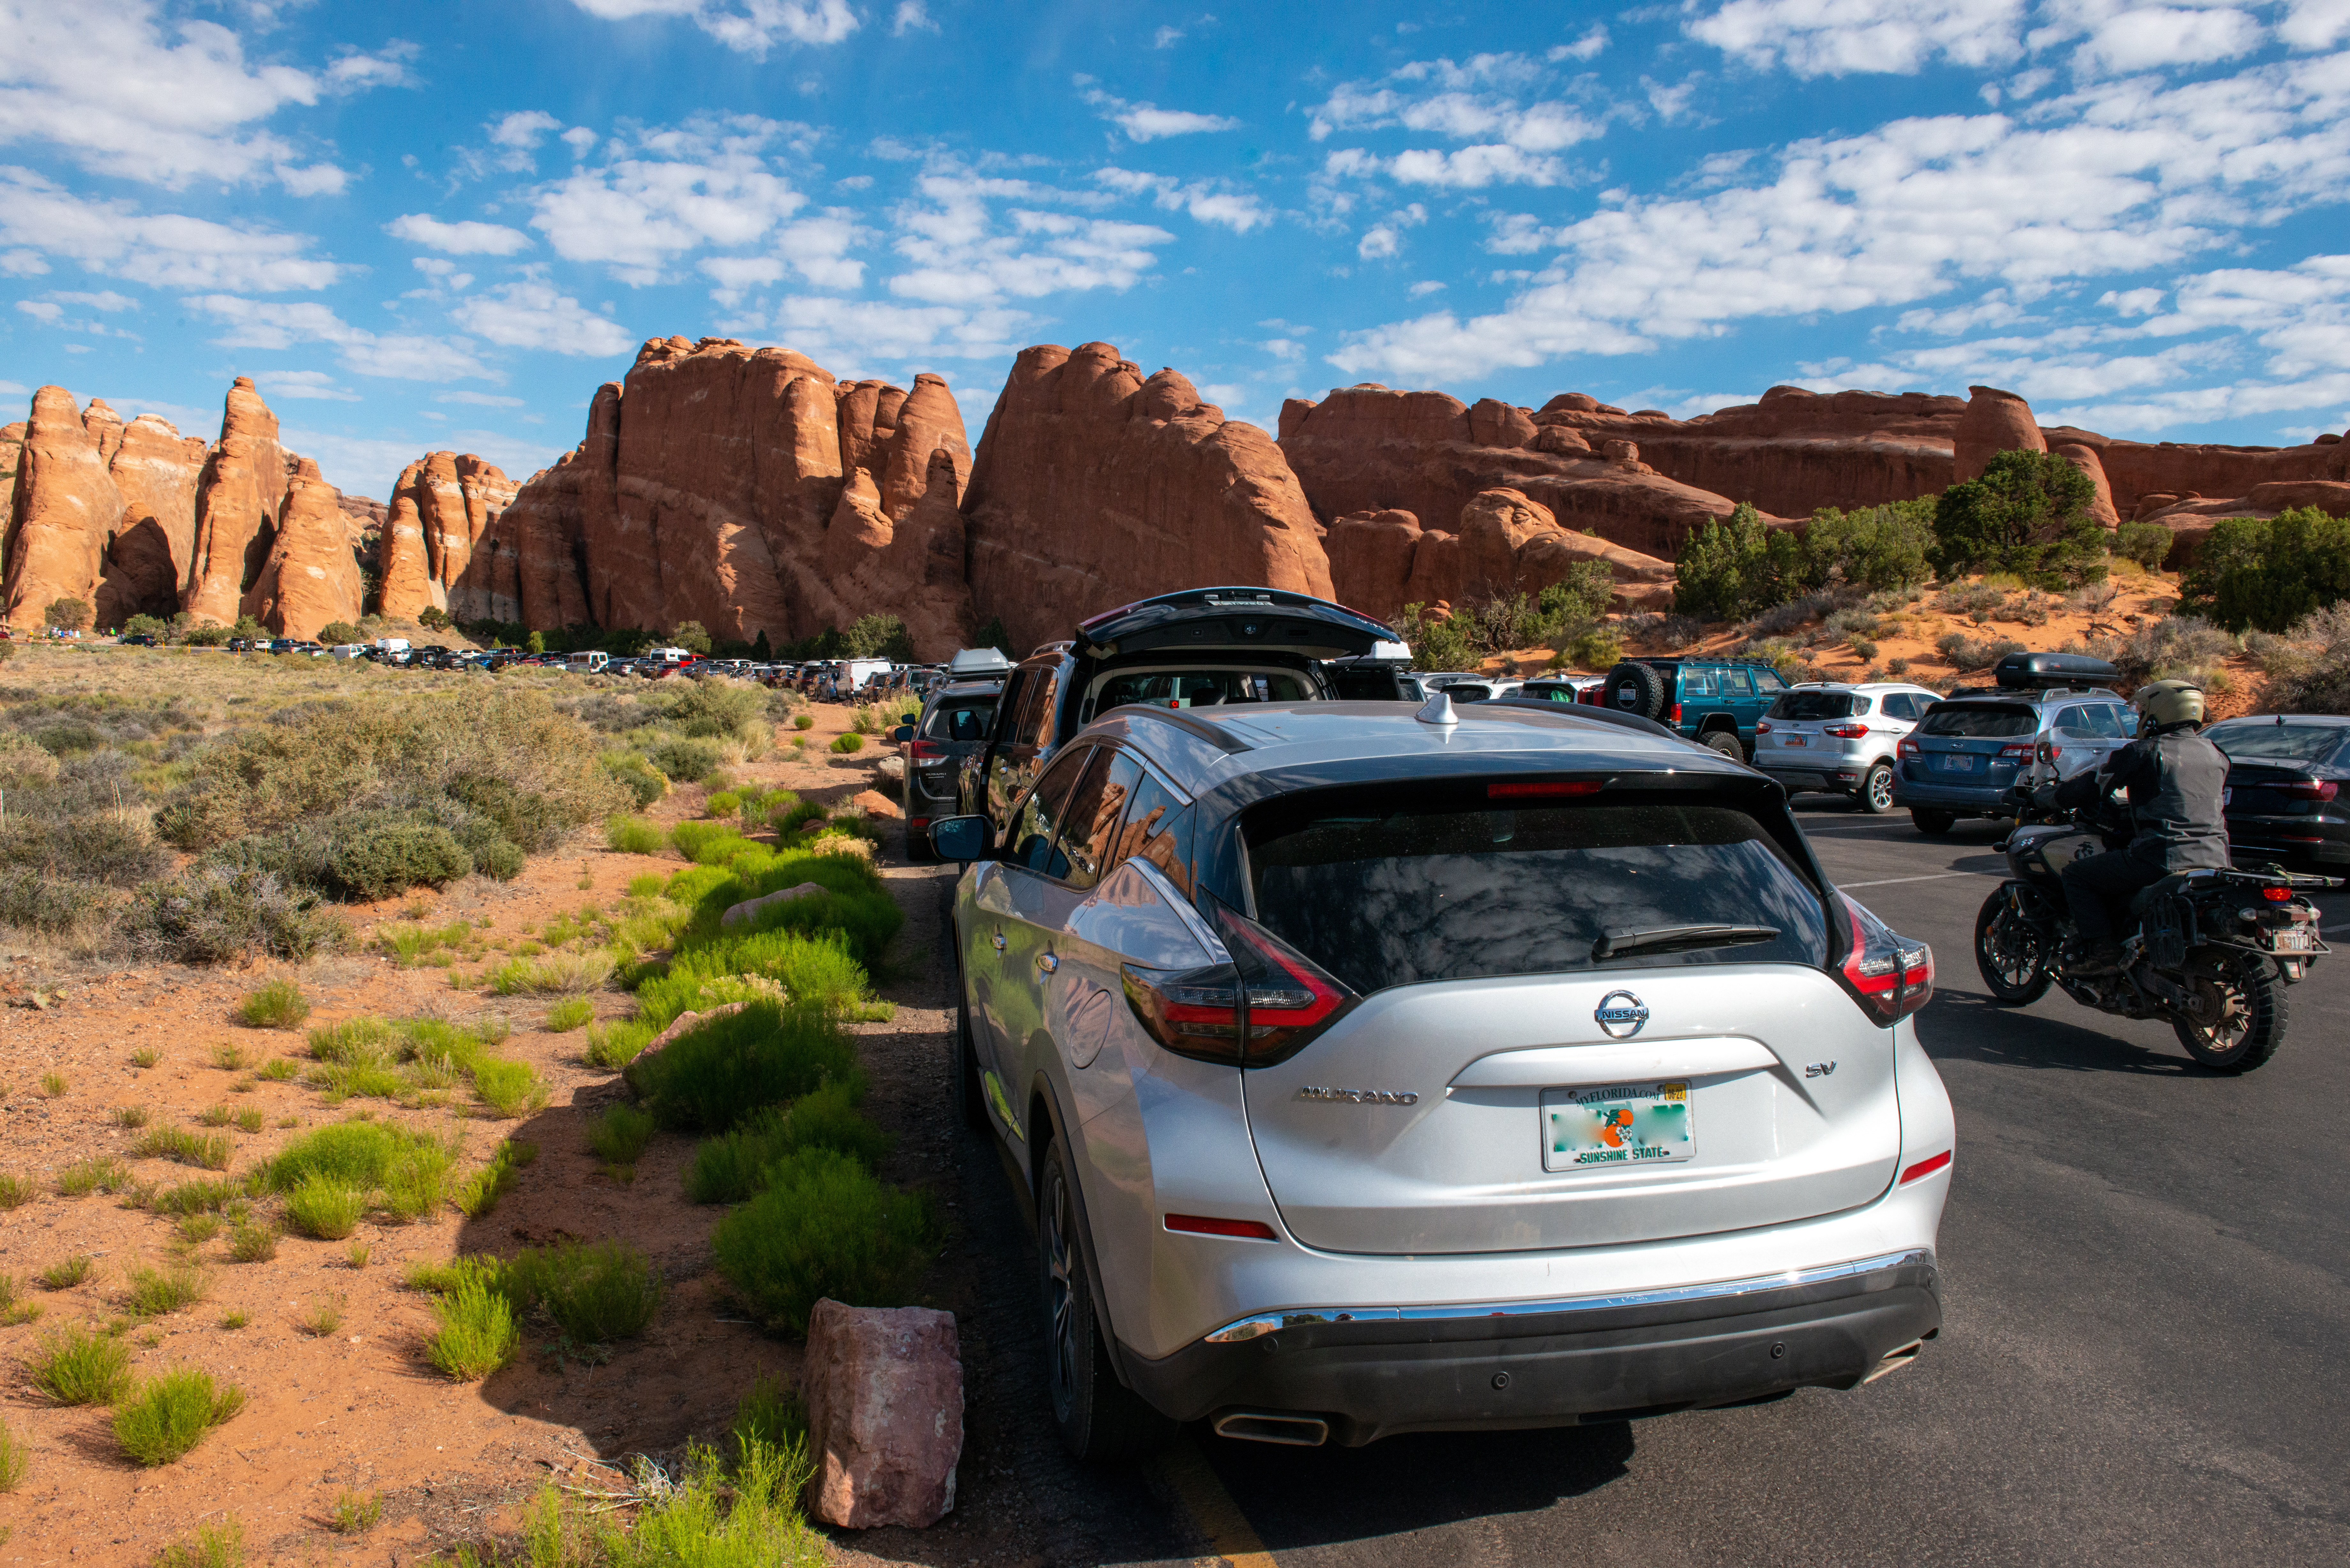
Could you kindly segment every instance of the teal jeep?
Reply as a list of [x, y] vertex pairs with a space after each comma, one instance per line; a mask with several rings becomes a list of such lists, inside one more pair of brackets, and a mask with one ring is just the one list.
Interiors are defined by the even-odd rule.
[[1598, 694], [1601, 706], [1654, 720], [1730, 756], [1750, 761], [1754, 750], [1756, 723], [1787, 685], [1772, 665], [1763, 660], [1660, 657], [1624, 660], [1611, 669]]

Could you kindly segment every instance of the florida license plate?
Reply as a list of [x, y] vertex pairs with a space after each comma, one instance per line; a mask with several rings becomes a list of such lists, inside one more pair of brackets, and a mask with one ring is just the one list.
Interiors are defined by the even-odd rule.
[[1693, 1158], [1693, 1119], [1688, 1082], [1673, 1081], [1547, 1090], [1541, 1096], [1544, 1170], [1560, 1171], [1607, 1165], [1629, 1165], [1682, 1161]]

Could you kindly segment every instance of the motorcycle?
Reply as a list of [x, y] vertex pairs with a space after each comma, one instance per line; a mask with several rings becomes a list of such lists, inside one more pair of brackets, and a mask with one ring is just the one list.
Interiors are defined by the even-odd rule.
[[2060, 876], [2075, 858], [2126, 846], [2131, 834], [2127, 815], [2110, 796], [2069, 814], [2054, 809], [2045, 790], [2035, 795], [2015, 792], [2016, 826], [2000, 845], [2012, 874], [1986, 899], [1976, 919], [1977, 966], [1994, 1000], [2006, 1006], [2029, 1006], [2055, 984], [2082, 1005], [2131, 1019], [2168, 1018], [2181, 1045], [2199, 1065], [2235, 1075], [2264, 1064], [2284, 1042], [2288, 1014], [2284, 991], [2332, 950], [2320, 940], [2317, 911], [2303, 893], [2344, 886], [2343, 878], [2288, 873], [2277, 867], [2199, 869], [2172, 875], [2133, 896], [2118, 968], [2108, 973], [2074, 973], [2063, 956], [2074, 931]]

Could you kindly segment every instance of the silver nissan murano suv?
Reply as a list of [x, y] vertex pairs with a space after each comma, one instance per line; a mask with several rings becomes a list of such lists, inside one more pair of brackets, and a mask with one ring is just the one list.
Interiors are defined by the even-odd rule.
[[964, 863], [951, 911], [961, 992], [953, 1074], [966, 1121], [1001, 1142], [1036, 1219], [1050, 1403], [1068, 1448], [1087, 1459], [1134, 1453], [1198, 1418], [1228, 1438], [1359, 1445], [1392, 1433], [1602, 1422], [1861, 1385], [1912, 1359], [1941, 1323], [1935, 1248], [1954, 1143], [1951, 1106], [1910, 1021], [1931, 992], [1932, 958], [1829, 885], [1773, 784], [1742, 764], [1638, 718], [1535, 701], [1453, 704], [1439, 693], [1426, 703], [1322, 701], [1211, 709], [1116, 708], [1087, 726], [1035, 778], [1000, 842], [984, 816], [934, 824], [939, 852]]

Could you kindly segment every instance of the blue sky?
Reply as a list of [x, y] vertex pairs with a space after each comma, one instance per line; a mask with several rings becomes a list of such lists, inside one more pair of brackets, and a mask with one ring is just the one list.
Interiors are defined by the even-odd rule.
[[1536, 404], [1560, 389], [1685, 414], [1752, 398], [1772, 383], [1951, 391], [1985, 380], [2028, 395], [2041, 417], [2147, 439], [2284, 442], [2350, 423], [2350, 0], [2132, 5], [2126, 0], [1704, 0], [1650, 5], [1224, 5], [1173, 7], [965, 0], [515, 0], [473, 5], [123, 1], [106, 9], [0, 0], [0, 400], [50, 381], [212, 437], [227, 380], [254, 375], [296, 448], [345, 488], [382, 496], [403, 462], [435, 447], [480, 452], [520, 478], [577, 441], [588, 396], [654, 334], [786, 343], [843, 376], [944, 374], [976, 434], [1018, 347], [1107, 339], [1149, 369], [1173, 364], [1233, 415], [1271, 425], [1283, 398], [1366, 379]]

